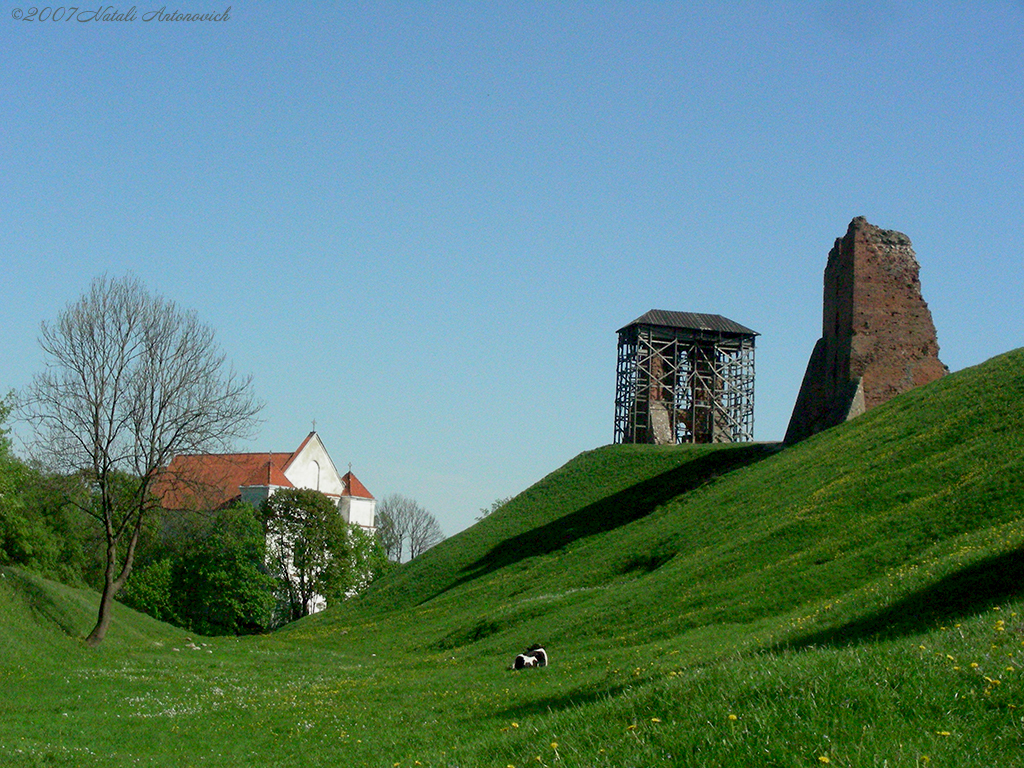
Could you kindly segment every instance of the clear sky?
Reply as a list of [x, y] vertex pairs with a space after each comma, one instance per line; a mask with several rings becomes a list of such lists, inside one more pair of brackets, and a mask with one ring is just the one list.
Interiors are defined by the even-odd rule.
[[[575, 455], [612, 441], [616, 330], [652, 308], [721, 314], [758, 331], [755, 437], [781, 440], [821, 321], [822, 274], [829, 249], [856, 215], [912, 238], [945, 363], [954, 371], [1024, 344], [1024, 2], [442, 2], [234, 3], [224, 22], [144, 21], [164, 3], [137, 3], [133, 21], [25, 21], [30, 5], [3, 1], [0, 29], [5, 84], [0, 94], [0, 241], [4, 287], [0, 307], [0, 391], [23, 388], [42, 364], [37, 330], [100, 276], [135, 272], [150, 288], [200, 313], [237, 369], [253, 373], [266, 418], [249, 450], [292, 451], [315, 425], [341, 471], [351, 468], [376, 496], [401, 492], [425, 504], [451, 536], [495, 499], [519, 492]], [[186, 0], [166, 12], [220, 13], [228, 6], [215, 0]]]

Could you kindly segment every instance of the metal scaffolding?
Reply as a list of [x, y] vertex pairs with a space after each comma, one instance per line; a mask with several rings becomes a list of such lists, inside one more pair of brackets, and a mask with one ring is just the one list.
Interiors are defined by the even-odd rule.
[[652, 310], [618, 331], [618, 344], [614, 442], [659, 444], [744, 442], [753, 440], [754, 386], [754, 343], [756, 332], [719, 315]]

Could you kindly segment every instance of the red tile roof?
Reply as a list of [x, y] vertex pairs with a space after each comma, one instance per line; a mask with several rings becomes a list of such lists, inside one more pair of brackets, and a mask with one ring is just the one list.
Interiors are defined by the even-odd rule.
[[[166, 469], [162, 471], [154, 487], [154, 493], [161, 498], [164, 508], [177, 510], [194, 509], [216, 509], [240, 497], [240, 489], [246, 487], [294, 487], [284, 474], [294, 459], [317, 433], [311, 432], [294, 452], [279, 453], [193, 454], [175, 456]], [[342, 477], [346, 495], [370, 499], [374, 498], [365, 486], [350, 471]]]
[[253, 473], [243, 482], [238, 487], [257, 486], [269, 486], [292, 487], [292, 483], [288, 480], [280, 466], [274, 462], [272, 458], [268, 458], [263, 464], [259, 465]]
[[154, 490], [162, 499], [163, 506], [168, 509], [211, 509], [219, 507], [240, 496], [240, 487], [273, 485], [287, 487], [293, 487], [282, 472], [293, 457], [293, 453], [263, 453], [177, 455], [163, 472]]
[[346, 495], [362, 498], [373, 499], [373, 496], [350, 470], [342, 477], [346, 490]]

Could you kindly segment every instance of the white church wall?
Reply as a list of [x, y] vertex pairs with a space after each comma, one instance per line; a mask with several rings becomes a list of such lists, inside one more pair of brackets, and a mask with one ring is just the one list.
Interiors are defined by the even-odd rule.
[[370, 529], [375, 528], [375, 514], [376, 500], [349, 496], [343, 496], [339, 501], [339, 509], [346, 523], [357, 525]]

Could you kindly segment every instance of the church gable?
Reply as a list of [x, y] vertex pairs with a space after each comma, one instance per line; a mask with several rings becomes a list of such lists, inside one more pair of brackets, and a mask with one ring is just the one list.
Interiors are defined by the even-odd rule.
[[285, 477], [296, 487], [318, 490], [328, 496], [336, 499], [345, 493], [345, 485], [321, 440], [316, 432], [311, 432], [293, 455], [283, 471]]

